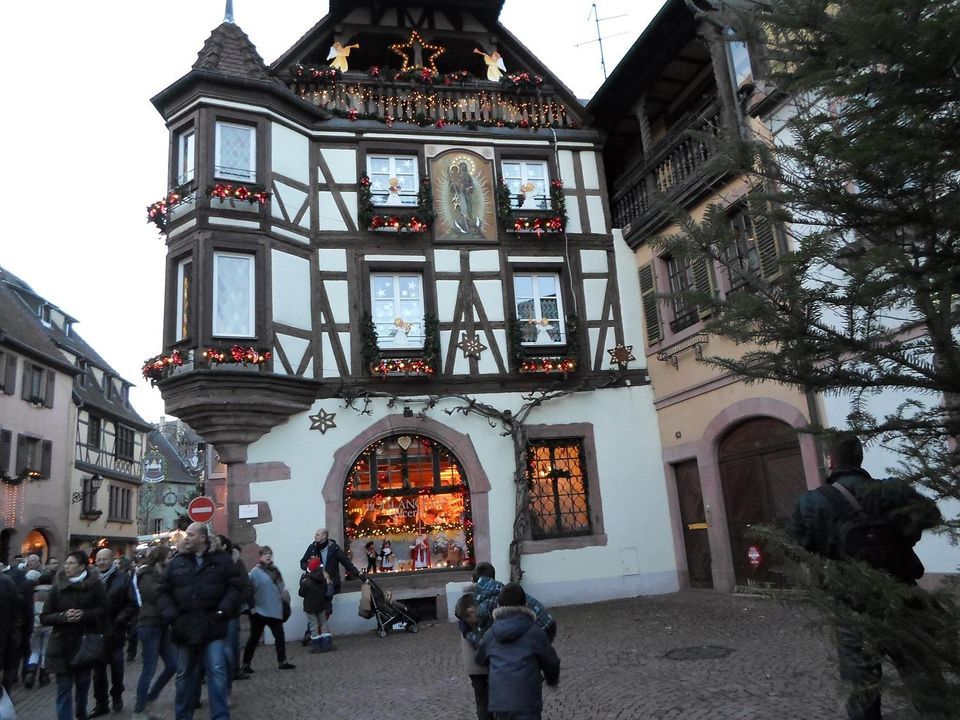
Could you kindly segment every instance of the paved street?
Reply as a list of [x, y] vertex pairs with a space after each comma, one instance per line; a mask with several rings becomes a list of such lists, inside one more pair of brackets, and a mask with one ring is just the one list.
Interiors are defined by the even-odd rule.
[[[795, 608], [786, 608], [768, 600], [744, 596], [725, 596], [703, 590], [556, 609], [559, 628], [556, 646], [563, 662], [559, 690], [546, 690], [545, 720], [630, 719], [830, 720], [842, 718], [834, 655], [827, 637], [814, 629], [813, 616]], [[475, 718], [471, 687], [461, 667], [456, 626], [448, 623], [423, 623], [419, 634], [400, 633], [380, 640], [374, 633], [337, 638], [335, 653], [311, 656], [296, 641], [290, 645], [291, 660], [299, 666], [294, 671], [277, 671], [272, 647], [260, 647], [254, 660], [255, 676], [234, 686], [233, 720], [297, 718], [332, 720], [363, 718], [410, 720], [469, 720]], [[41, 690], [13, 689], [19, 720], [48, 720], [54, 716], [53, 685]], [[109, 717], [124, 720], [130, 717], [139, 662], [128, 666], [126, 711]], [[164, 720], [173, 720], [173, 682], [151, 712]], [[204, 720], [210, 716], [204, 706], [194, 717]]]

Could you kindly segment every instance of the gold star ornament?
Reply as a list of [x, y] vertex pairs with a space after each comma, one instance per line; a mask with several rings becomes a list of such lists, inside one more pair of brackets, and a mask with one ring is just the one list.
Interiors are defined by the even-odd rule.
[[334, 420], [336, 413], [329, 413], [321, 408], [318, 414], [309, 416], [311, 421], [311, 430], [319, 430], [323, 435], [328, 430], [337, 426]]
[[[428, 69], [435, 75], [439, 74], [435, 63], [437, 58], [445, 52], [445, 47], [426, 43], [416, 30], [412, 30], [408, 42], [392, 44], [389, 48], [403, 59], [401, 72], [420, 69]], [[424, 58], [425, 53], [430, 53], [428, 58]]]
[[631, 361], [635, 361], [636, 357], [632, 354], [633, 345], [626, 346], [622, 343], [617, 343], [615, 347], [607, 350], [611, 357], [611, 365], [616, 365], [622, 369], [626, 367]]

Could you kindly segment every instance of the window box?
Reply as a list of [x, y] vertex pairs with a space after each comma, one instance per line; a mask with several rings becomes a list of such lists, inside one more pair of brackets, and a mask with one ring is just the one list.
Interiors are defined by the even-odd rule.
[[498, 213], [506, 231], [521, 234], [527, 233], [535, 234], [539, 237], [546, 233], [561, 233], [565, 231], [567, 220], [562, 180], [555, 180], [550, 183], [550, 201], [549, 208], [539, 209], [528, 209], [524, 207], [528, 201], [523, 192], [518, 195], [513, 194], [507, 179], [502, 177], [497, 189], [497, 201]]
[[92, 521], [99, 519], [102, 516], [103, 512], [102, 510], [87, 510], [80, 513], [80, 518], [85, 520]]
[[184, 359], [182, 355], [178, 350], [175, 350], [168, 355], [158, 355], [145, 361], [142, 370], [142, 376], [154, 386], [157, 382], [170, 375], [174, 369], [184, 365]]
[[520, 374], [561, 374], [565, 376], [575, 371], [577, 367], [577, 359], [572, 357], [564, 356], [552, 356], [548, 357], [532, 357], [521, 361], [519, 367]]
[[550, 352], [550, 347], [523, 343], [522, 321], [511, 317], [509, 324], [511, 355], [514, 365], [519, 373], [526, 375], [567, 375], [576, 371], [579, 363], [578, 318], [574, 315], [568, 315], [565, 320], [566, 342], [557, 344], [565, 347], [565, 353]]
[[435, 316], [428, 314], [423, 315], [423, 348], [422, 353], [414, 355], [407, 354], [401, 355], [393, 353], [383, 356], [378, 337], [377, 326], [370, 315], [366, 314], [361, 322], [361, 354], [373, 377], [431, 377], [439, 371], [439, 324]]
[[258, 206], [265, 205], [272, 195], [260, 185], [217, 183], [208, 187], [208, 194], [211, 198], [212, 207], [224, 208], [245, 209], [243, 205]]
[[219, 365], [223, 364], [245, 366], [256, 366], [261, 367], [267, 364], [272, 358], [272, 353], [267, 350], [258, 349], [254, 347], [245, 347], [238, 345], [234, 345], [227, 349], [207, 348], [202, 353], [202, 357], [209, 365]]
[[[390, 232], [421, 233], [429, 230], [434, 216], [431, 186], [429, 178], [421, 177], [416, 196], [416, 204], [398, 203], [394, 205], [375, 202], [372, 179], [367, 175], [362, 175], [359, 181], [358, 196], [359, 218], [360, 225], [371, 231], [382, 232]], [[389, 212], [379, 212], [377, 208], [390, 208]]]

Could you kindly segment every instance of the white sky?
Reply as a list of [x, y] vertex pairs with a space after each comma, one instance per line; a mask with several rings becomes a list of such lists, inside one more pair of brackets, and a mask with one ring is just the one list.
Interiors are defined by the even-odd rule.
[[[0, 193], [0, 264], [78, 320], [77, 332], [126, 379], [136, 384], [131, 393], [132, 404], [147, 421], [156, 421], [163, 413], [163, 399], [140, 376], [142, 361], [163, 351], [161, 334], [165, 247], [155, 228], [145, 222], [145, 207], [165, 194], [168, 135], [149, 98], [188, 72], [207, 36], [223, 20], [224, 0], [102, 0], [83, 2], [4, 2], [0, 11], [0, 64], [4, 68], [4, 110], [0, 115], [0, 165], [8, 184]], [[574, 45], [597, 38], [589, 0], [507, 0], [500, 20], [580, 97], [590, 97], [603, 81], [597, 44]], [[234, 0], [235, 19], [269, 65], [325, 14], [329, 3], [319, 0]], [[663, 4], [661, 0], [598, 0], [601, 23], [608, 74]]]

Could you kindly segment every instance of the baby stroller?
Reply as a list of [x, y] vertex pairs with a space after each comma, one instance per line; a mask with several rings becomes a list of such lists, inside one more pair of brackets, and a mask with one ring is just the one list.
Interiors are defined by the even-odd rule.
[[397, 631], [404, 630], [415, 634], [419, 630], [416, 618], [411, 614], [403, 603], [392, 599], [391, 593], [382, 589], [368, 575], [365, 581], [370, 589], [370, 608], [372, 612], [371, 616], [375, 617], [377, 621], [377, 629], [379, 637], [384, 638], [391, 631]]

